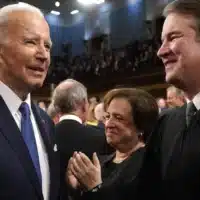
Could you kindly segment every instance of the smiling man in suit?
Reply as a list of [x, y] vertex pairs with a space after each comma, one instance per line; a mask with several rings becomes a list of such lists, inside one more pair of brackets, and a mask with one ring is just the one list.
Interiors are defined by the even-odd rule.
[[42, 111], [39, 107], [32, 103], [30, 94], [33, 90], [42, 86], [48, 70], [50, 62], [51, 39], [50, 38], [49, 27], [41, 11], [36, 7], [26, 4], [11, 4], [0, 9], [0, 148], [0, 199], [11, 200], [54, 200], [58, 199], [59, 181], [58, 168], [56, 167], [57, 157], [52, 139], [54, 127], [52, 122], [44, 111]]
[[146, 199], [144, 195], [148, 194], [148, 198], [159, 199], [164, 199], [168, 200], [179, 199], [189, 200], [200, 199], [200, 80], [199, 76], [200, 72], [200, 0], [175, 0], [166, 6], [163, 13], [166, 18], [162, 30], [162, 44], [157, 54], [162, 59], [165, 69], [165, 78], [167, 82], [183, 90], [184, 94], [188, 99], [188, 103], [180, 107], [171, 109], [163, 114], [160, 118], [156, 128], [151, 137], [147, 146], [146, 154], [140, 176], [139, 199]]

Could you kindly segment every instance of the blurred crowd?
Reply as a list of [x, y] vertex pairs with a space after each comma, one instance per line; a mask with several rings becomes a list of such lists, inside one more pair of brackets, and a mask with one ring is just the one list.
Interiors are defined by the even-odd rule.
[[155, 39], [150, 40], [136, 41], [125, 46], [126, 47], [116, 49], [108, 50], [103, 50], [98, 54], [94, 54], [86, 55], [88, 54], [83, 54], [79, 56], [72, 57], [68, 56], [58, 57], [53, 57], [52, 65], [48, 77], [48, 82], [54, 83], [58, 83], [63, 80], [67, 78], [73, 78], [80, 81], [84, 82], [90, 80], [101, 80], [106, 77], [108, 80], [110, 76], [111, 77], [125, 76], [128, 77], [133, 74], [137, 70], [138, 72], [141, 68], [157, 66], [160, 64], [160, 60], [157, 58], [156, 53], [160, 45], [159, 41]]

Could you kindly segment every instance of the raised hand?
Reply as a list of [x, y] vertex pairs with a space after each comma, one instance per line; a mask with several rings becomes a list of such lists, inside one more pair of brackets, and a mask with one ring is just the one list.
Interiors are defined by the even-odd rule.
[[72, 173], [77, 179], [85, 188], [89, 190], [93, 188], [102, 183], [101, 172], [101, 168], [99, 160], [95, 152], [93, 155], [93, 157], [92, 162], [84, 153], [78, 152], [80, 153], [75, 153], [72, 159], [71, 163], [71, 169]]
[[71, 167], [72, 169], [72, 159], [74, 158], [70, 158], [70, 160], [69, 160], [67, 169], [66, 174], [66, 180], [68, 184], [69, 185], [74, 189], [78, 189], [80, 187], [80, 183], [79, 182], [75, 176], [72, 172]]

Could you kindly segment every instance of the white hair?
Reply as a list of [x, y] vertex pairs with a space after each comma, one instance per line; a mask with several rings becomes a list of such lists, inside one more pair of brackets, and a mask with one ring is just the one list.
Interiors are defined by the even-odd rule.
[[52, 100], [54, 104], [54, 106], [58, 108], [62, 113], [69, 113], [76, 110], [78, 104], [79, 106], [81, 102], [86, 102], [87, 100], [87, 90], [85, 86], [81, 83], [73, 79], [67, 79], [63, 81], [55, 88], [55, 89], [52, 96]]
[[9, 17], [7, 16], [13, 12], [21, 11], [28, 12], [32, 12], [37, 13], [41, 16], [45, 16], [44, 15], [40, 9], [36, 7], [26, 3], [19, 3], [17, 4], [12, 4], [5, 6], [0, 9], [0, 25], [5, 22], [6, 22], [8, 18]]
[[28, 12], [37, 13], [42, 17], [44, 17], [44, 15], [40, 9], [36, 7], [26, 3], [20, 3], [16, 4], [12, 4], [5, 6], [0, 9], [0, 43], [5, 42], [6, 42], [5, 40], [7, 33], [7, 27], [6, 29], [8, 22], [9, 18], [9, 14], [13, 13], [14, 12]]

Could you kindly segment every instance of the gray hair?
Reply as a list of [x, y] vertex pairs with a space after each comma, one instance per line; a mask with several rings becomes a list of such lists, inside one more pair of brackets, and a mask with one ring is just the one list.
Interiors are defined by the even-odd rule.
[[81, 83], [73, 79], [67, 79], [59, 84], [55, 89], [52, 96], [52, 100], [54, 104], [54, 106], [58, 108], [59, 109], [61, 113], [70, 113], [76, 110], [78, 106], [82, 103], [87, 101], [88, 96], [87, 95], [87, 90], [85, 86]]
[[37, 13], [42, 17], [44, 17], [44, 15], [40, 9], [36, 7], [26, 3], [19, 4], [19, 3], [17, 4], [12, 4], [5, 6], [0, 9], [0, 43], [4, 42], [5, 39], [7, 34], [6, 34], [7, 29], [6, 28], [8, 24], [9, 18], [9, 14], [13, 13], [14, 12], [28, 12]]
[[58, 108], [55, 108], [54, 104], [52, 103], [48, 106], [47, 111], [47, 113], [52, 120], [59, 112]]
[[178, 88], [172, 85], [173, 86], [170, 86], [167, 88], [167, 92], [170, 91], [174, 93], [178, 96], [184, 96], [184, 92]]

